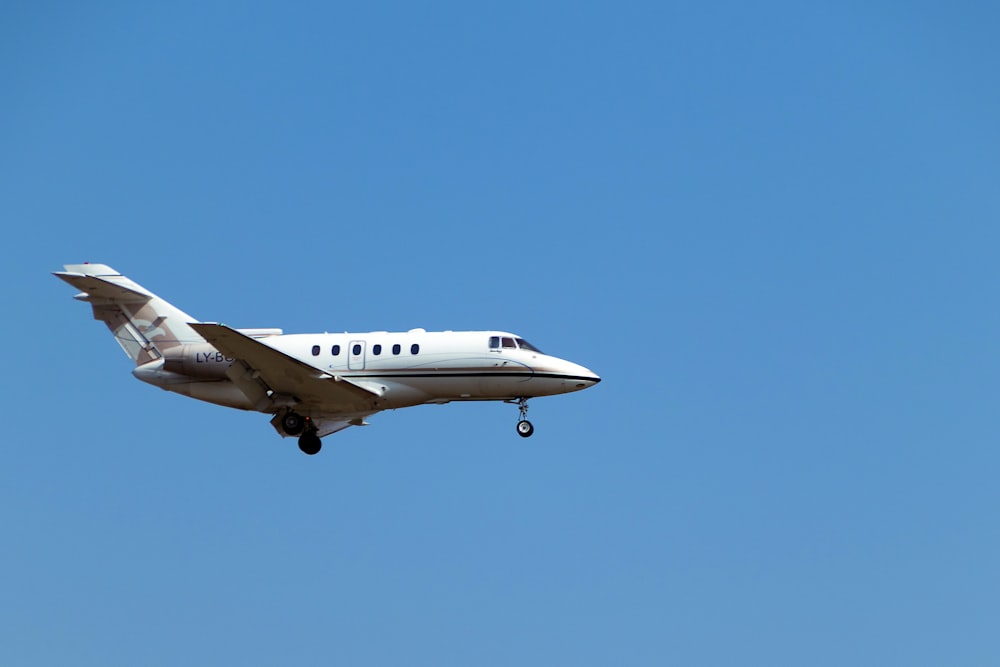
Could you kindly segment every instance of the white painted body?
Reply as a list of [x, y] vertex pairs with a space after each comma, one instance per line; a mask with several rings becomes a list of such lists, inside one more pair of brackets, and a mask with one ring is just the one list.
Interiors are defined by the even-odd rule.
[[[399, 333], [294, 334], [270, 336], [256, 340], [339, 380], [350, 380], [378, 393], [373, 399], [373, 407], [380, 410], [465, 400], [511, 400], [560, 394], [583, 389], [599, 381], [595, 374], [582, 366], [538, 352], [519, 348], [491, 350], [488, 345], [490, 338], [520, 338], [511, 333], [494, 331], [432, 332], [413, 330]], [[248, 410], [255, 409], [246, 396], [225, 375], [233, 360], [224, 356], [218, 361], [203, 358], [193, 363], [204, 364], [204, 369], [190, 375], [164, 371], [162, 361], [136, 367], [132, 373], [141, 380], [168, 390], [224, 406]], [[356, 363], [349, 363], [351, 348], [354, 344], [363, 346]], [[401, 353], [393, 356], [392, 347], [398, 343]], [[333, 356], [331, 350], [339, 344], [341, 354]], [[411, 345], [419, 345], [419, 353], [410, 353]], [[381, 345], [381, 355], [372, 353], [376, 345]], [[320, 347], [318, 356], [311, 353], [313, 346]]]
[[70, 265], [56, 276], [84, 291], [76, 297], [93, 305], [95, 318], [105, 321], [136, 366], [132, 372], [138, 379], [163, 389], [228, 407], [275, 414], [272, 424], [284, 436], [281, 418], [291, 411], [304, 417], [318, 437], [364, 422], [364, 418], [382, 410], [455, 401], [515, 401], [576, 391], [598, 384], [600, 378], [586, 367], [539, 352], [514, 333], [499, 331], [423, 331], [283, 335], [279, 329], [235, 330], [217, 324], [200, 323], [105, 265]]

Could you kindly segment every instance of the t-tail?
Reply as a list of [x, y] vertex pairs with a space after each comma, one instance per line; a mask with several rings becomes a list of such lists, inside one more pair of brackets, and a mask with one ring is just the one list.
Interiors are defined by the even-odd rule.
[[65, 271], [52, 274], [82, 291], [74, 297], [91, 304], [95, 318], [104, 322], [127, 355], [138, 366], [163, 358], [171, 348], [205, 340], [188, 324], [198, 321], [108, 266], [101, 264], [73, 264], [64, 266]]

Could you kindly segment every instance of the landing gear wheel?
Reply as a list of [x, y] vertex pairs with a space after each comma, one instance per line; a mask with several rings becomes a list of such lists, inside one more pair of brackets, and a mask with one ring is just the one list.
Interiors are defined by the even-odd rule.
[[321, 450], [322, 444], [320, 438], [313, 432], [309, 432], [304, 434], [299, 438], [298, 445], [301, 451], [306, 454], [311, 456], [316, 454]]
[[516, 429], [518, 434], [522, 437], [526, 438], [531, 436], [534, 431], [533, 425], [527, 420], [528, 404], [528, 399], [525, 397], [521, 397], [514, 400], [506, 401], [518, 405], [520, 416]]
[[281, 419], [281, 424], [282, 428], [288, 435], [293, 436], [299, 435], [303, 430], [305, 423], [305, 421], [303, 417], [297, 413], [289, 411]]

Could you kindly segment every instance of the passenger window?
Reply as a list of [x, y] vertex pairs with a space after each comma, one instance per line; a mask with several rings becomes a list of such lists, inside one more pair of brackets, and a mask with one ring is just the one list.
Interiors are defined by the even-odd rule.
[[382, 346], [379, 344], [375, 344], [372, 349], [372, 353], [376, 356], [381, 354]]
[[341, 346], [339, 345], [333, 345], [332, 350], [332, 356], [339, 356], [341, 351]]
[[311, 351], [313, 356], [318, 356], [320, 353], [320, 346], [318, 345], [313, 345]]
[[417, 344], [412, 344], [410, 350], [412, 355], [417, 355], [419, 352], [419, 345]]
[[362, 348], [360, 344], [355, 344], [352, 349], [352, 353], [355, 357], [356, 356], [360, 355], [361, 353]]
[[392, 354], [395, 355], [399, 355], [401, 351], [401, 345], [399, 344], [394, 344], [392, 348]]
[[516, 349], [516, 345], [513, 339], [514, 338], [504, 337], [502, 339], [503, 348], [507, 348]]
[[500, 337], [496, 336], [492, 336], [489, 340], [489, 347], [492, 349], [496, 349], [500, 348]]

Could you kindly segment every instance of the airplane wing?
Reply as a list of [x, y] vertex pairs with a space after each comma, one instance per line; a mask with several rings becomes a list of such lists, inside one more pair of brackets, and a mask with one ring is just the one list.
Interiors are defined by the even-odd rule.
[[[299, 406], [328, 416], [370, 414], [378, 410], [374, 404], [378, 395], [347, 380], [336, 377], [290, 356], [224, 325], [212, 323], [190, 323], [192, 328], [222, 353], [243, 363], [276, 395], [289, 397]], [[352, 425], [346, 418], [342, 428]]]

